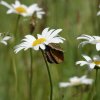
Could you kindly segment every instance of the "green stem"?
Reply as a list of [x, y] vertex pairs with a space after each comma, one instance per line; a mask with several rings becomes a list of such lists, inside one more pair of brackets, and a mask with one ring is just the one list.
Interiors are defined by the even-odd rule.
[[14, 35], [15, 39], [17, 35], [17, 31], [20, 18], [20, 15], [18, 15], [15, 28]]
[[98, 68], [96, 68], [96, 74], [95, 78], [94, 91], [93, 100], [97, 100], [97, 90], [98, 86], [97, 88], [98, 75]]
[[53, 86], [51, 76], [49, 67], [45, 56], [43, 50], [41, 50], [43, 56], [47, 69], [49, 78], [51, 91], [50, 92], [50, 100], [52, 100], [53, 94]]
[[33, 61], [32, 53], [32, 49], [30, 49], [30, 57], [31, 61], [30, 66], [30, 73], [29, 86], [29, 100], [32, 100], [32, 80], [33, 76], [32, 78], [33, 73], [32, 64], [33, 66], [32, 59]]
[[[15, 80], [15, 85], [16, 93], [16, 97], [17, 97], [17, 73], [16, 64], [16, 60], [13, 53], [12, 53], [10, 57], [11, 57], [12, 65], [14, 74]], [[20, 17], [20, 14], [17, 19], [15, 28], [14, 33], [14, 38], [16, 38], [16, 36], [18, 25]], [[14, 42], [12, 45], [13, 48], [14, 44]], [[16, 40], [15, 41], [16, 43]], [[12, 50], [11, 49], [11, 51], [12, 51]], [[17, 98], [16, 98], [16, 99], [17, 99]]]
[[97, 90], [98, 86], [97, 88], [98, 83], [97, 85], [98, 77], [98, 69], [96, 69], [96, 73], [95, 82], [95, 97], [97, 97]]

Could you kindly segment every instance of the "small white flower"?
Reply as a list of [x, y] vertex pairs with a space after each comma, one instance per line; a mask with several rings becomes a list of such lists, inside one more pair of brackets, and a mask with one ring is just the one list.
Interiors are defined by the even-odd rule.
[[22, 40], [23, 42], [15, 47], [15, 53], [16, 53], [23, 49], [26, 50], [29, 48], [33, 48], [35, 50], [39, 50], [40, 48], [44, 50], [46, 45], [48, 45], [50, 43], [63, 43], [63, 42], [65, 39], [59, 36], [58, 37], [58, 33], [62, 31], [62, 29], [56, 29], [58, 30], [53, 29], [49, 30], [49, 28], [45, 28], [42, 32], [42, 34], [37, 34], [37, 40], [34, 36], [30, 35], [26, 35], [25, 37], [26, 38]]
[[38, 4], [34, 4], [30, 6], [29, 6], [27, 10], [28, 14], [28, 16], [31, 16], [36, 13], [36, 17], [40, 19], [42, 19], [42, 18], [45, 13], [42, 8], [39, 8]]
[[93, 57], [93, 58], [92, 60], [89, 56], [85, 55], [82, 55], [83, 57], [86, 61], [77, 61], [76, 64], [80, 64], [80, 66], [88, 65], [90, 69], [95, 69], [93, 68], [98, 67], [99, 69], [100, 65], [100, 56], [97, 55]]
[[96, 46], [97, 51], [99, 51], [100, 49], [100, 37], [98, 36], [92, 36], [83, 34], [83, 36], [82, 34], [79, 38], [78, 36], [77, 39], [82, 39], [87, 40], [82, 42], [78, 45], [80, 46], [81, 44], [83, 46], [89, 43], [91, 44], [95, 44]]
[[69, 79], [69, 82], [60, 82], [59, 85], [61, 87], [65, 87], [74, 86], [78, 86], [83, 84], [87, 85], [91, 85], [93, 83], [93, 79], [90, 79], [85, 76], [87, 75], [85, 75], [81, 77], [80, 78], [76, 76]]
[[2, 33], [0, 33], [0, 42], [6, 45], [7, 45], [7, 41], [11, 39], [13, 37], [8, 36], [4, 36], [4, 38]]
[[9, 14], [13, 13], [21, 15], [25, 17], [30, 16], [31, 16], [35, 13], [36, 13], [36, 17], [40, 19], [42, 18], [43, 14], [45, 14], [45, 13], [42, 8], [39, 8], [38, 4], [33, 4], [29, 6], [29, 7], [23, 4], [22, 4], [17, 0], [15, 2], [15, 4], [11, 4], [11, 5], [4, 1], [1, 1], [0, 4], [1, 4], [8, 8], [7, 14]]

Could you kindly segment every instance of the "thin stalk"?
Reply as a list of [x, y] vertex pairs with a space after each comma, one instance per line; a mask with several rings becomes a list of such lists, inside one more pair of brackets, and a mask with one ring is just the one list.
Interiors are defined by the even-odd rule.
[[18, 15], [15, 28], [14, 33], [14, 37], [18, 36], [17, 35], [17, 31], [19, 22], [21, 16], [19, 15]]
[[97, 96], [97, 91], [98, 85], [97, 87], [98, 83], [97, 85], [98, 77], [98, 69], [97, 67], [96, 72], [95, 83], [95, 99]]
[[[15, 76], [16, 82], [17, 82], [17, 73], [16, 69], [15, 58], [12, 59], [13, 64], [13, 68]], [[16, 38], [17, 30], [20, 17], [20, 16], [19, 14], [17, 19], [15, 28], [14, 33], [14, 38]], [[12, 56], [14, 56], [13, 53]], [[16, 43], [16, 40], [15, 41]], [[14, 45], [14, 44], [13, 43], [13, 45]], [[18, 83], [16, 83], [16, 84], [17, 84]]]
[[[16, 61], [14, 56], [16, 56], [12, 53], [11, 52], [11, 57], [10, 55], [12, 64], [11, 66], [12, 66], [15, 79], [15, 85], [16, 97], [15, 97], [17, 100], [17, 87], [18, 89], [17, 84], [17, 72], [16, 65]], [[16, 38], [17, 31], [18, 27], [19, 19], [20, 19], [20, 15], [19, 14], [16, 22], [16, 25], [14, 31], [14, 38]], [[12, 48], [14, 45], [16, 41], [15, 39], [15, 41], [11, 46], [10, 48]], [[10, 51], [12, 52], [12, 50]]]
[[49, 66], [48, 64], [45, 56], [43, 50], [41, 50], [43, 56], [46, 66], [48, 73], [50, 84], [50, 100], [52, 100], [53, 94], [53, 86], [51, 76]]
[[94, 91], [93, 100], [97, 100], [97, 90], [98, 86], [97, 88], [98, 75], [98, 68], [96, 68], [96, 73], [94, 86]]
[[29, 100], [32, 100], [32, 81], [33, 75], [32, 77], [33, 73], [33, 70], [32, 65], [33, 67], [32, 59], [33, 61], [32, 53], [32, 49], [30, 49], [30, 73], [29, 86]]

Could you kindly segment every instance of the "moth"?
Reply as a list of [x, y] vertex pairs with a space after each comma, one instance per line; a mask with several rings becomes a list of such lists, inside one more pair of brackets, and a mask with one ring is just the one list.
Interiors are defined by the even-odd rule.
[[52, 44], [47, 45], [45, 50], [45, 54], [46, 58], [49, 63], [54, 63], [58, 64], [64, 61], [64, 53], [60, 46], [60, 45], [52, 43]]

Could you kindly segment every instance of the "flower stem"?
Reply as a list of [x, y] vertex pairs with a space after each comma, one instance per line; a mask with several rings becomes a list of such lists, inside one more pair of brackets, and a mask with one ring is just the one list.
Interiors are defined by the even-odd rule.
[[98, 69], [97, 67], [96, 71], [95, 84], [95, 100], [97, 99], [97, 91], [98, 85], [97, 87], [98, 83], [97, 85], [98, 77]]
[[20, 15], [18, 15], [15, 28], [14, 33], [15, 31], [14, 35], [15, 39], [17, 35], [17, 31], [20, 18]]
[[97, 88], [98, 83], [97, 85], [98, 77], [98, 68], [96, 68], [96, 74], [95, 78], [94, 91], [93, 100], [97, 100], [97, 90], [98, 86]]
[[29, 100], [32, 100], [32, 80], [33, 76], [32, 78], [33, 73], [32, 64], [33, 66], [32, 59], [33, 61], [32, 53], [32, 49], [30, 49], [30, 61], [31, 59], [30, 64], [30, 72], [29, 85]]
[[53, 86], [51, 76], [49, 66], [48, 64], [45, 56], [43, 50], [41, 50], [43, 56], [47, 69], [49, 78], [50, 84], [50, 90], [51, 88], [50, 95], [50, 100], [52, 100], [53, 94]]

